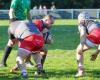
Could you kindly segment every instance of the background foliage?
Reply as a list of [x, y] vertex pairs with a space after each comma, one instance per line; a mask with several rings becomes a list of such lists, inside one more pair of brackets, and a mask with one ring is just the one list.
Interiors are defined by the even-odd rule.
[[[100, 4], [99, 6], [100, 2], [100, 0], [31, 0], [32, 4], [31, 8], [35, 7], [33, 6], [38, 6], [38, 8], [41, 4], [42, 6], [46, 5], [48, 9], [49, 8], [53, 5], [52, 4], [53, 2], [57, 9], [58, 8], [63, 9], [76, 8], [100, 8]], [[11, 0], [0, 0], [0, 9], [9, 9]]]

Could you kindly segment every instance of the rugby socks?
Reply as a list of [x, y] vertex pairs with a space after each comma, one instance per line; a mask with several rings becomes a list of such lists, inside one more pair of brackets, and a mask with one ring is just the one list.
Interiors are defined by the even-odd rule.
[[43, 55], [41, 61], [42, 67], [44, 63], [46, 58], [46, 55]]
[[41, 64], [37, 64], [37, 69], [42, 69], [42, 65]]
[[40, 53], [34, 53], [36, 54], [32, 54], [32, 56], [36, 64], [41, 64], [41, 61], [42, 57]]
[[19, 68], [21, 71], [23, 77], [27, 76], [27, 71], [24, 65], [25, 64], [20, 64], [18, 60], [17, 63], [17, 64]]
[[10, 53], [12, 49], [12, 47], [8, 46], [7, 46], [4, 53], [1, 64], [7, 65], [6, 64], [7, 58], [8, 58]]
[[78, 68], [78, 72], [83, 72], [83, 54], [79, 55], [81, 54], [77, 54], [77, 58]]

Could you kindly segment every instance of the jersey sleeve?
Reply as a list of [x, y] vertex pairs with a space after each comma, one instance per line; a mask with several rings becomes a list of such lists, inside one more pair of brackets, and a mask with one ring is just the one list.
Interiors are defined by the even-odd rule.
[[11, 3], [10, 9], [11, 8], [16, 9], [18, 4], [19, 0], [12, 0]]

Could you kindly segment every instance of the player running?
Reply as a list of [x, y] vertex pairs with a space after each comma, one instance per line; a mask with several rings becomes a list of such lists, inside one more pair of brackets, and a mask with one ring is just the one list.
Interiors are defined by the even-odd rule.
[[91, 60], [95, 60], [96, 58], [95, 54], [96, 56], [100, 51], [100, 44], [99, 46], [100, 42], [100, 22], [95, 21], [91, 19], [90, 18], [89, 14], [87, 12], [83, 12], [79, 14], [78, 17], [78, 29], [80, 33], [80, 42], [77, 48], [76, 56], [78, 65], [78, 72], [75, 76], [75, 77], [79, 77], [84, 75], [84, 52], [88, 49], [92, 47], [97, 46], [97, 48], [93, 55], [92, 54]]

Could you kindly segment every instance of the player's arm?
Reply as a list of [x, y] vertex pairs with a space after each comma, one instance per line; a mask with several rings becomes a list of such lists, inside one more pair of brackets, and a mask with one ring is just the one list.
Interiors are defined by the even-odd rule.
[[9, 12], [9, 16], [10, 22], [12, 22], [16, 20], [15, 14], [14, 13], [14, 9], [12, 8], [10, 8]]
[[83, 48], [85, 43], [86, 37], [86, 31], [84, 27], [85, 26], [79, 26], [78, 28], [80, 35], [80, 44], [78, 48], [80, 51], [81, 52], [83, 52]]
[[28, 5], [27, 12], [27, 19], [32, 22], [32, 16], [30, 12], [31, 8], [31, 2], [30, 0]]
[[15, 13], [15, 9], [16, 9], [18, 4], [18, 0], [12, 0], [9, 12], [9, 17], [11, 22], [12, 22], [16, 20], [16, 17], [14, 13]]
[[97, 57], [100, 52], [100, 44], [94, 53], [92, 53], [91, 58], [90, 60], [95, 61]]
[[86, 36], [86, 30], [84, 26], [79, 26], [79, 29], [78, 27], [80, 34], [80, 42], [83, 46], [85, 44]]
[[32, 21], [32, 17], [30, 13], [30, 11], [28, 11], [27, 15], [27, 19], [30, 21]]
[[44, 41], [45, 39], [45, 44], [52, 44], [54, 41], [53, 37], [50, 32], [47, 28], [45, 28], [42, 33], [43, 33]]

